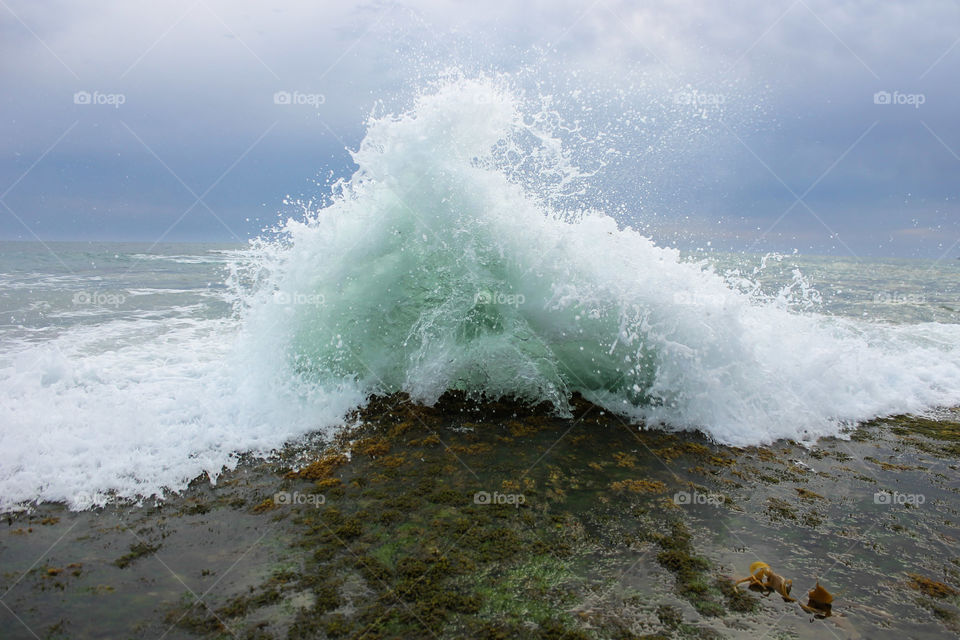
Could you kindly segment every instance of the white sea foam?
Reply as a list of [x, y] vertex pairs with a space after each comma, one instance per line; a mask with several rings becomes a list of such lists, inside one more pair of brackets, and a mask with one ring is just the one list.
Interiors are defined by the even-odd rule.
[[92, 326], [79, 326], [43, 344], [6, 344], [0, 364], [0, 425], [0, 511], [30, 500], [64, 501], [76, 509], [105, 502], [110, 495], [133, 498], [182, 489], [190, 480], [206, 471], [214, 480], [224, 467], [232, 467], [241, 451], [266, 454], [293, 437], [332, 424], [360, 399], [345, 393], [331, 398], [314, 392], [308, 399], [289, 386], [274, 388], [271, 380], [260, 378], [257, 363], [239, 362], [232, 350], [236, 327], [233, 320], [114, 321]]

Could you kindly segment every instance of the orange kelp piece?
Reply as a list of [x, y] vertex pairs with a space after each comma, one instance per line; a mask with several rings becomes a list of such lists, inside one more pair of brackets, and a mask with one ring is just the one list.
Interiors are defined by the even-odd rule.
[[817, 582], [816, 587], [808, 592], [808, 601], [806, 605], [800, 604], [804, 611], [813, 615], [818, 618], [823, 618], [830, 617], [832, 613], [832, 607], [833, 595]]
[[817, 582], [816, 587], [808, 592], [808, 597], [810, 601], [820, 605], [828, 605], [832, 603], [834, 596]]
[[767, 563], [758, 561], [750, 564], [750, 575], [735, 582], [735, 586], [745, 582], [749, 582], [750, 586], [756, 586], [768, 591], [776, 591], [785, 601], [792, 602], [796, 600], [789, 595], [792, 588], [792, 580], [786, 579], [774, 572]]
[[761, 569], [770, 569], [769, 565], [764, 562], [758, 561], [751, 564], [749, 570], [750, 574], [754, 575]]

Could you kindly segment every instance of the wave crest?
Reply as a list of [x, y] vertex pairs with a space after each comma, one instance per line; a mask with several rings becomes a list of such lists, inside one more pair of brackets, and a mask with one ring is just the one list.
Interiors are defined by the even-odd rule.
[[266, 279], [245, 302], [246, 343], [277, 376], [291, 376], [303, 390], [345, 388], [357, 395], [407, 392], [417, 401], [432, 404], [448, 389], [486, 398], [514, 397], [534, 403], [550, 402], [563, 413], [573, 392], [623, 416], [683, 429], [701, 428], [723, 444], [746, 445], [781, 438], [808, 439], [837, 433], [844, 422], [960, 401], [960, 334], [956, 326], [886, 327], [793, 312], [779, 304], [759, 302], [704, 266], [691, 263], [600, 211], [554, 206], [559, 194], [590, 177], [573, 166], [558, 137], [541, 124], [557, 120], [543, 113], [524, 113], [522, 101], [496, 80], [456, 78], [421, 96], [409, 112], [370, 119], [366, 136], [353, 158], [360, 167], [326, 207], [285, 225], [278, 240], [258, 246]]

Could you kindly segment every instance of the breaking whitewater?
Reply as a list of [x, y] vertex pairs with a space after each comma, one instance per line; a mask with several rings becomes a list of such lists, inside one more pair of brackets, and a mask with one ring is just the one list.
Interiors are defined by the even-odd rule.
[[[496, 81], [453, 78], [423, 93], [407, 111], [370, 117], [364, 139], [352, 156], [359, 168], [349, 180], [337, 183], [323, 207], [310, 209], [239, 251], [217, 252], [217, 268], [228, 273], [224, 287], [196, 286], [221, 305], [215, 309], [183, 300], [140, 313], [78, 313], [76, 295], [47, 311], [43, 329], [4, 328], [0, 376], [4, 401], [0, 411], [0, 508], [10, 509], [29, 500], [65, 501], [75, 508], [178, 490], [205, 471], [213, 478], [245, 451], [264, 456], [294, 438], [334, 428], [373, 395], [403, 392], [429, 405], [450, 389], [480, 401], [511, 396], [564, 414], [574, 393], [641, 426], [703, 431], [719, 443], [738, 446], [788, 439], [807, 442], [840, 433], [849, 424], [883, 415], [924, 411], [960, 404], [960, 324], [884, 322], [817, 312], [816, 297], [799, 275], [777, 292], [765, 293], [749, 277], [734, 277], [660, 246], [601, 210], [566, 206], [564, 196], [578, 191], [594, 175], [577, 167], [547, 112], [529, 112], [528, 103]], [[122, 287], [107, 277], [92, 290], [88, 280], [50, 285], [49, 300], [72, 287], [124, 296], [149, 295], [150, 281]], [[4, 273], [4, 288], [15, 290], [23, 273]]]

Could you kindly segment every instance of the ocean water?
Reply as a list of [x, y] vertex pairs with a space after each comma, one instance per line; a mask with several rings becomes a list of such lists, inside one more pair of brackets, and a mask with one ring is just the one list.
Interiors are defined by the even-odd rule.
[[701, 430], [720, 443], [746, 446], [786, 438], [813, 443], [862, 419], [907, 412], [931, 412], [960, 403], [960, 269], [959, 262], [712, 253], [692, 254], [664, 247], [596, 208], [565, 207], [563, 198], [591, 176], [578, 170], [545, 121], [495, 82], [458, 79], [424, 92], [408, 111], [369, 118], [366, 136], [354, 156], [360, 170], [335, 186], [325, 206], [307, 210], [247, 246], [52, 243], [4, 243], [0, 252], [0, 510], [37, 500], [63, 501], [80, 509], [112, 499], [163, 496], [206, 471], [213, 479], [244, 452], [265, 455], [293, 439], [333, 427], [371, 394], [402, 391], [430, 404], [451, 388], [480, 399], [507, 396], [552, 404], [561, 415], [574, 392], [640, 425]]

